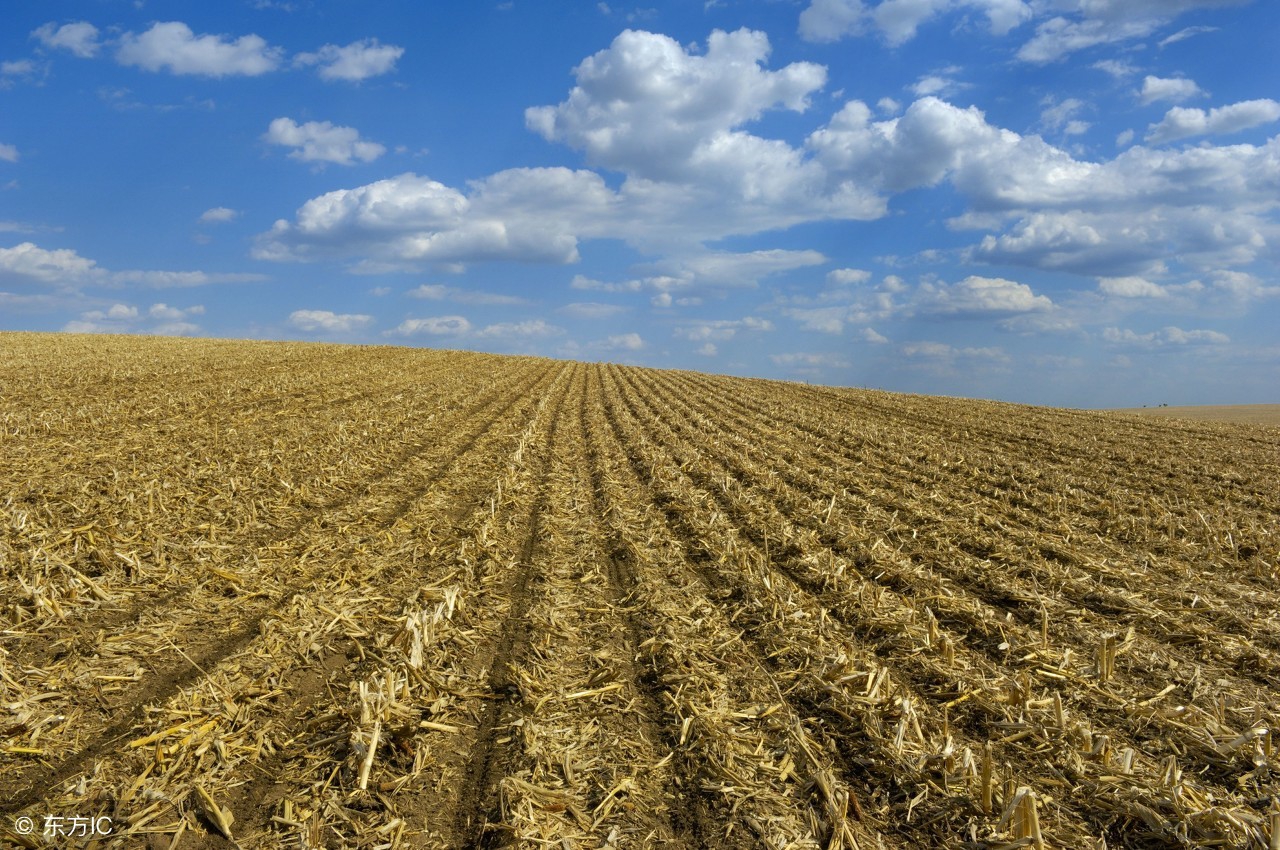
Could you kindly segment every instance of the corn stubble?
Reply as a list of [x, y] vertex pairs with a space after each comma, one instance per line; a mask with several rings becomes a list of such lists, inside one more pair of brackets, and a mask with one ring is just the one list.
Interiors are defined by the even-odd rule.
[[0, 839], [21, 847], [89, 845], [90, 839], [18, 834], [18, 816], [110, 817], [113, 829], [92, 846], [167, 848], [765, 847], [769, 848], [1280, 847], [1276, 726], [1280, 708], [1280, 431], [1257, 426], [1162, 422], [1068, 411], [457, 352], [287, 344], [0, 334]]

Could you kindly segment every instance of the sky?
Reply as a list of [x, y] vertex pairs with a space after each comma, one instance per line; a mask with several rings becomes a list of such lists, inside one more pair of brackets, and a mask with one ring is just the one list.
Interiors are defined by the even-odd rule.
[[358, 2], [351, 0], [80, 0], [10, 4], [0, 34], [0, 330], [158, 334], [472, 349], [1073, 407], [1280, 402], [1280, 6], [1262, 0], [711, 0], [704, 3]]

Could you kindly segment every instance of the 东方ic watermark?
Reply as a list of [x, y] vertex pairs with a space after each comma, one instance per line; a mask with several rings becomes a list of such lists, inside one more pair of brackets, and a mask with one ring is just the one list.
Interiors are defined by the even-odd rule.
[[110, 835], [113, 827], [112, 821], [110, 817], [42, 815], [36, 817], [20, 816], [14, 820], [14, 831], [20, 835], [40, 835], [46, 838], [91, 837], [104, 837]]

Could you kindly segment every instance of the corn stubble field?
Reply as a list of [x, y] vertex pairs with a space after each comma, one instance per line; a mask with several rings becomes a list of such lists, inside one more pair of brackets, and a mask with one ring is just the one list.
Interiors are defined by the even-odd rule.
[[[16, 846], [251, 848], [723, 847], [727, 848], [1280, 847], [1280, 467], [1280, 431], [1256, 426], [1185, 423], [601, 365], [410, 349], [10, 334], [0, 336], [0, 836]], [[112, 831], [93, 840], [18, 835], [20, 816], [111, 817]]]

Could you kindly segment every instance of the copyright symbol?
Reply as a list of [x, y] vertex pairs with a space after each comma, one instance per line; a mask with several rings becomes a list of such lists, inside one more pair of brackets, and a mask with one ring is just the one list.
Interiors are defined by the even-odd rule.
[[18, 834], [23, 835], [29, 835], [34, 833], [35, 829], [35, 824], [32, 818], [25, 816], [20, 816], [15, 821], [15, 829]]

